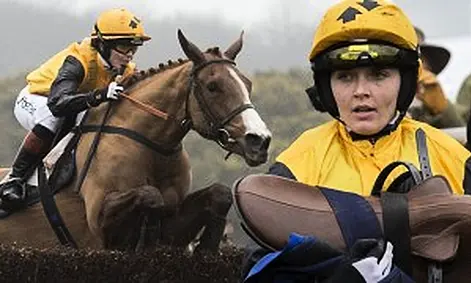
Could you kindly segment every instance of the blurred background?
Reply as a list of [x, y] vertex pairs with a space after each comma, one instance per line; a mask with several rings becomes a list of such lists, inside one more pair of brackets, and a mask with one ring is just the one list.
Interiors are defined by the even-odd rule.
[[[138, 53], [137, 61], [142, 68], [147, 68], [167, 59], [182, 56], [176, 38], [176, 31], [179, 27], [193, 40], [202, 45], [227, 45], [236, 37], [241, 30], [245, 30], [246, 43], [243, 56], [239, 59], [240, 66], [246, 71], [271, 70], [285, 71], [294, 67], [306, 67], [306, 57], [314, 30], [324, 11], [337, 0], [310, 1], [302, 0], [250, 0], [228, 1], [206, 0], [195, 1], [189, 0], [157, 1], [95, 0], [78, 0], [74, 1], [58, 0], [0, 0], [0, 24], [3, 36], [0, 60], [0, 77], [13, 76], [19, 72], [29, 70], [71, 42], [88, 35], [99, 12], [107, 8], [123, 6], [138, 14], [143, 20], [148, 31], [155, 39]], [[452, 98], [456, 97], [457, 86], [468, 72], [466, 59], [471, 45], [471, 0], [454, 0], [450, 1], [434, 0], [421, 1], [407, 0], [395, 0], [408, 14], [414, 23], [425, 31], [427, 41], [445, 46], [452, 52], [452, 60], [440, 77], [448, 95]]]
[[[0, 28], [2, 35], [0, 54], [0, 126], [3, 132], [1, 136], [0, 165], [9, 166], [17, 148], [25, 133], [13, 117], [13, 101], [25, 83], [25, 75], [53, 55], [71, 43], [89, 35], [99, 13], [107, 8], [126, 7], [140, 17], [148, 34], [154, 39], [139, 50], [135, 59], [140, 69], [146, 69], [168, 60], [185, 56], [179, 46], [176, 36], [177, 29], [181, 29], [190, 40], [203, 47], [219, 46], [224, 49], [244, 30], [244, 47], [237, 60], [239, 68], [251, 78], [254, 84], [253, 101], [274, 135], [270, 151], [270, 161], [303, 131], [330, 118], [313, 110], [304, 91], [312, 82], [307, 56], [314, 31], [323, 13], [336, 0], [249, 0], [227, 1], [207, 0], [139, 1], [109, 0], [0, 0]], [[462, 82], [471, 71], [471, 0], [454, 0], [450, 1], [434, 0], [421, 1], [413, 0], [395, 0], [407, 13], [415, 25], [421, 28], [426, 34], [426, 41], [446, 47], [452, 53], [450, 63], [438, 77], [448, 98], [453, 102]], [[268, 164], [257, 168], [249, 168], [235, 155], [224, 161], [224, 152], [215, 143], [206, 141], [192, 133], [184, 141], [191, 156], [194, 175], [194, 189], [201, 188], [217, 181], [230, 186], [237, 178], [250, 173], [266, 172]], [[236, 224], [234, 228], [238, 240], [242, 235]]]

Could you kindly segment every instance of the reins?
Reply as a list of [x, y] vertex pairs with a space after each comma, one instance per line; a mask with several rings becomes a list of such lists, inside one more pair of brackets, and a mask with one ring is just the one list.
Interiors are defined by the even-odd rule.
[[169, 116], [168, 114], [158, 109], [135, 98], [134, 98], [123, 92], [119, 95], [122, 97], [133, 103], [135, 106], [144, 111], [156, 117], [161, 118], [165, 120], [167, 120]]

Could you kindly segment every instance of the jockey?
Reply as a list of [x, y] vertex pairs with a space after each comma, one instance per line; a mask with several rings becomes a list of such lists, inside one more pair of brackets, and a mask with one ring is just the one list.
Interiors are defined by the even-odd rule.
[[327, 11], [315, 34], [314, 40], [309, 57], [320, 102], [327, 112], [335, 119], [320, 126], [306, 131], [283, 152], [276, 158], [276, 162], [270, 167], [270, 173], [290, 178], [306, 184], [340, 189], [366, 196], [370, 194], [374, 181], [381, 170], [390, 163], [398, 160], [407, 161], [419, 167], [419, 158], [416, 143], [416, 130], [420, 128], [426, 133], [427, 151], [431, 165], [432, 173], [445, 176], [456, 194], [471, 192], [471, 183], [465, 181], [471, 178], [470, 153], [451, 137], [428, 125], [405, 117], [408, 108], [414, 97], [416, 90], [420, 64], [418, 44], [414, 28], [409, 20], [399, 7], [386, 1], [356, 1], [344, 0]]
[[[431, 126], [406, 117], [406, 112], [415, 96], [421, 63], [417, 37], [412, 23], [398, 6], [386, 0], [344, 0], [330, 8], [323, 17], [315, 33], [309, 56], [319, 103], [335, 120], [305, 131], [285, 150], [276, 158], [276, 162], [269, 168], [269, 173], [298, 181], [313, 186], [321, 186], [368, 196], [379, 173], [389, 164], [395, 161], [407, 161], [420, 168], [419, 155], [430, 163], [431, 174], [445, 176], [455, 194], [471, 193], [471, 154], [453, 138]], [[251, 253], [246, 260], [245, 271], [266, 253], [259, 249], [250, 249]], [[356, 281], [352, 278], [350, 282], [370, 282], [363, 277], [364, 281]], [[394, 171], [394, 176], [399, 176], [401, 172]], [[387, 185], [393, 180], [388, 180]]]
[[123, 88], [114, 81], [117, 75], [125, 76], [133, 73], [136, 65], [131, 61], [139, 46], [151, 39], [145, 32], [141, 20], [127, 10], [122, 8], [108, 10], [99, 15], [91, 35], [80, 42], [73, 43], [55, 55], [27, 76], [27, 85], [19, 94], [14, 107], [14, 114], [22, 126], [29, 131], [26, 136], [14, 160], [10, 174], [1, 184], [1, 199], [7, 207], [16, 207], [22, 204], [24, 196], [24, 184], [37, 165], [51, 148], [56, 133], [61, 123], [65, 118], [74, 116], [105, 101], [116, 100]]

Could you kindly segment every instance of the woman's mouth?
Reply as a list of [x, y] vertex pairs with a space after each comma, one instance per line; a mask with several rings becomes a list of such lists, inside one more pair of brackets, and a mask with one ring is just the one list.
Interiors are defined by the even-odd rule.
[[352, 109], [353, 114], [361, 120], [370, 118], [370, 116], [376, 113], [376, 108], [370, 106], [364, 105], [359, 105], [361, 106], [357, 106]]
[[354, 107], [352, 111], [355, 113], [359, 113], [366, 112], [376, 111], [376, 108], [369, 106], [365, 105], [362, 105]]

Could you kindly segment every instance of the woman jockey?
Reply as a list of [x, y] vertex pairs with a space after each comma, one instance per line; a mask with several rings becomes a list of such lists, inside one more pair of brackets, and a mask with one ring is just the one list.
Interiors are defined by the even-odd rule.
[[[423, 150], [430, 164], [430, 170], [433, 175], [443, 175], [448, 181], [455, 194], [471, 193], [471, 178], [470, 153], [454, 139], [433, 127], [406, 117], [406, 112], [415, 96], [421, 63], [417, 37], [413, 25], [399, 7], [387, 1], [355, 0], [345, 0], [333, 6], [326, 12], [315, 33], [312, 47], [309, 56], [319, 103], [335, 119], [315, 128], [307, 130], [276, 158], [276, 162], [269, 168], [269, 173], [288, 178], [310, 185], [332, 188], [365, 196], [370, 195], [374, 183], [381, 170], [394, 161], [405, 161], [420, 167], [418, 139], [422, 139], [427, 146]], [[340, 276], [336, 282], [378, 282], [388, 275], [393, 255], [392, 248], [388, 242], [387, 260], [381, 255], [374, 261], [368, 258], [358, 258], [350, 265], [355, 267], [356, 272], [349, 271], [348, 276]], [[259, 249], [249, 255], [245, 271], [266, 253]], [[386, 262], [380, 269], [379, 262]], [[381, 274], [376, 277], [371, 274]]]
[[118, 99], [122, 87], [114, 81], [117, 75], [127, 76], [135, 71], [135, 64], [131, 61], [139, 46], [151, 39], [144, 31], [142, 21], [125, 8], [107, 10], [99, 15], [91, 35], [80, 42], [73, 43], [55, 55], [27, 76], [27, 85], [19, 94], [14, 107], [14, 114], [22, 126], [29, 131], [24, 139], [12, 165], [11, 173], [1, 184], [1, 197], [4, 208], [13, 209], [23, 204], [24, 196], [24, 184], [38, 164], [51, 148], [54, 137], [62, 121], [68, 117], [74, 117], [79, 113], [106, 101]]

